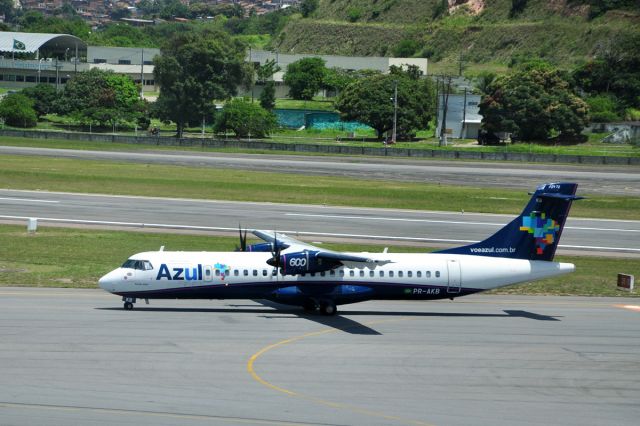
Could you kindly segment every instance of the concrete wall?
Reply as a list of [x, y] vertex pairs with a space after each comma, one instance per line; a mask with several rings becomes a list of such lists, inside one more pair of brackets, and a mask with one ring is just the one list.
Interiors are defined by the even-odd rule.
[[186, 138], [178, 139], [171, 137], [134, 136], [92, 133], [40, 131], [26, 130], [14, 130], [0, 129], [0, 136], [19, 137], [43, 139], [83, 140], [95, 142], [174, 146], [197, 146], [221, 148], [231, 147], [249, 149], [314, 153], [400, 157], [431, 158], [531, 162], [560, 163], [589, 164], [640, 165], [640, 157], [589, 156], [544, 154], [480, 152], [417, 149], [374, 147], [368, 147], [304, 144], [287, 144], [263, 141], [240, 140], [233, 138], [226, 139], [206, 138]]

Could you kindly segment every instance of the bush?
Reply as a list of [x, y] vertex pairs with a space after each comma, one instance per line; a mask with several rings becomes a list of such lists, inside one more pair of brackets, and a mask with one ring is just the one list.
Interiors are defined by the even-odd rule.
[[394, 56], [402, 58], [405, 57], [410, 57], [414, 56], [416, 52], [419, 48], [418, 42], [414, 40], [405, 39], [399, 42], [393, 51]]
[[362, 10], [358, 8], [354, 7], [352, 7], [347, 10], [347, 17], [350, 22], [355, 22], [359, 20], [362, 16]]
[[0, 115], [5, 121], [5, 123], [11, 126], [25, 128], [31, 128], [36, 126], [37, 122], [37, 115], [34, 109], [34, 101], [31, 99], [19, 93], [5, 95], [0, 104]]
[[585, 100], [589, 106], [590, 110], [591, 121], [599, 123], [618, 121], [620, 117], [616, 110], [617, 102], [613, 96], [607, 95], [597, 95], [585, 99]]
[[243, 99], [233, 99], [226, 104], [224, 108], [217, 116], [213, 129], [217, 132], [225, 132], [228, 130], [232, 130], [238, 138], [250, 136], [261, 138], [266, 136], [277, 126], [277, 120], [274, 114], [251, 102]]

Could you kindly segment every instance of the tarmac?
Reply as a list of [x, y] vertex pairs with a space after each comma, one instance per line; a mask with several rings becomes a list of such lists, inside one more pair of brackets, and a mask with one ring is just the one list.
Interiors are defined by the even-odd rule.
[[376, 301], [340, 306], [337, 317], [304, 314], [302, 310], [247, 300], [163, 300], [138, 303], [133, 311], [123, 311], [120, 298], [98, 290], [0, 287], [0, 425], [205, 425], [294, 425], [637, 425], [640, 413], [640, 298], [539, 297], [478, 295], [449, 301], [421, 302]]

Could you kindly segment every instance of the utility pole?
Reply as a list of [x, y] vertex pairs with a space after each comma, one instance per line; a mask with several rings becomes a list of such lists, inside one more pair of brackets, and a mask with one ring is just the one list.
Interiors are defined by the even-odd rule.
[[442, 104], [443, 110], [443, 116], [441, 125], [440, 134], [439, 146], [447, 146], [446, 133], [447, 129], [446, 128], [447, 123], [446, 119], [448, 106], [448, 100], [451, 83], [452, 77], [446, 74], [443, 78]]
[[393, 121], [392, 140], [392, 144], [396, 144], [397, 124], [397, 106], [398, 108], [397, 92], [398, 80], [394, 81], [394, 108]]
[[141, 51], [141, 63], [140, 78], [141, 83], [140, 94], [140, 98], [142, 101], [143, 97], [144, 77], [144, 48], [142, 48]]
[[466, 115], [467, 95], [467, 88], [465, 87], [464, 91], [463, 110], [462, 127], [461, 125], [460, 139], [464, 138], [465, 131], [466, 125]]
[[56, 70], [56, 92], [60, 91], [59, 90], [59, 71], [58, 58], [56, 55], [56, 66], [55, 64]]

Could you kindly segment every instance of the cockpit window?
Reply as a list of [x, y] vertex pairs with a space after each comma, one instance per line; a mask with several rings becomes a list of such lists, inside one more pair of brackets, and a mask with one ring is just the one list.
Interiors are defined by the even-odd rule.
[[121, 267], [124, 268], [134, 269], [141, 270], [152, 270], [153, 268], [152, 264], [149, 261], [143, 260], [127, 259], [129, 260], [125, 261]]

